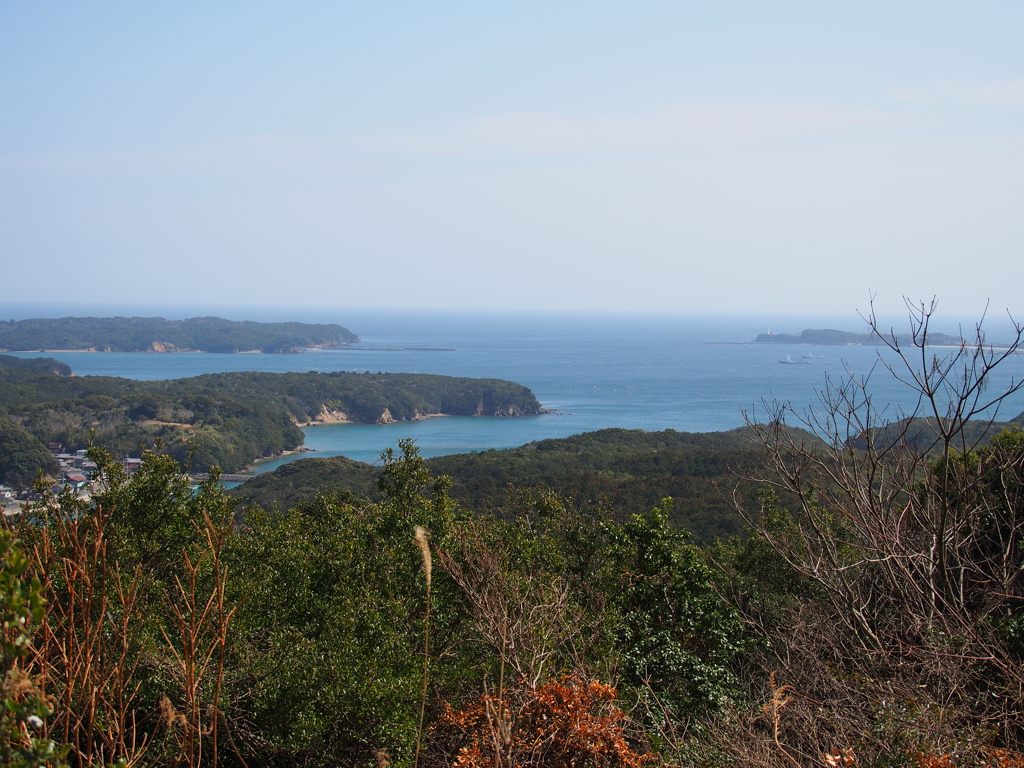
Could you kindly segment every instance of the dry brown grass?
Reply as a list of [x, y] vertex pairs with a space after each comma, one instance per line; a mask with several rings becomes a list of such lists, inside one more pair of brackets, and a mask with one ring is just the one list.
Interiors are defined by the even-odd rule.
[[56, 708], [49, 724], [49, 736], [70, 747], [69, 761], [74, 765], [104, 765], [121, 759], [131, 766], [144, 757], [151, 741], [138, 726], [138, 684], [134, 677], [141, 661], [140, 630], [143, 619], [140, 601], [144, 579], [141, 567], [125, 574], [108, 556], [107, 528], [110, 520], [101, 507], [89, 515], [69, 515], [52, 506], [41, 510], [46, 516], [27, 550], [33, 569], [46, 591], [49, 606], [33, 647], [32, 668]]
[[[32, 510], [41, 518], [30, 524], [23, 520], [15, 524], [33, 527], [24, 538], [32, 572], [41, 579], [48, 602], [46, 615], [37, 632], [28, 670], [35, 677], [56, 711], [49, 720], [47, 736], [69, 747], [68, 763], [75, 768], [109, 765], [119, 761], [128, 767], [163, 758], [172, 764], [198, 768], [207, 757], [216, 767], [225, 719], [219, 706], [228, 628], [235, 609], [226, 606], [226, 567], [221, 557], [231, 523], [216, 524], [207, 513], [198, 529], [201, 535], [199, 553], [182, 552], [183, 574], [163, 596], [172, 626], [162, 629], [164, 648], [149, 648], [144, 639], [154, 618], [145, 597], [154, 586], [141, 566], [126, 572], [110, 554], [110, 516], [102, 509], [67, 512], [51, 501]], [[163, 669], [175, 684], [162, 698], [158, 712], [150, 711], [141, 700], [142, 666]], [[162, 726], [165, 742], [156, 737]], [[212, 585], [204, 595], [201, 583]]]

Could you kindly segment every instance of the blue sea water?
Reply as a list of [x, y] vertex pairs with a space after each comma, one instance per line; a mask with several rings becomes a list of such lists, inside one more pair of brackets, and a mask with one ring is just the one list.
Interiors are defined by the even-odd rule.
[[[610, 427], [651, 430], [710, 431], [733, 429], [744, 424], [744, 416], [765, 417], [764, 401], [787, 401], [801, 409], [816, 402], [828, 378], [866, 377], [875, 402], [894, 418], [915, 405], [914, 392], [894, 379], [883, 365], [896, 360], [873, 347], [818, 347], [721, 343], [749, 340], [767, 329], [761, 319], [676, 316], [552, 315], [364, 312], [288, 318], [345, 324], [364, 340], [358, 349], [308, 351], [298, 355], [183, 353], [176, 354], [46, 353], [67, 363], [80, 375], [107, 375], [149, 380], [177, 378], [224, 371], [368, 371], [412, 372], [509, 379], [529, 386], [550, 414], [518, 419], [448, 417], [388, 425], [330, 425], [305, 428], [306, 447], [316, 451], [257, 463], [253, 472], [262, 473], [302, 456], [343, 456], [374, 463], [385, 448], [394, 447], [400, 438], [414, 438], [425, 456], [503, 448]], [[855, 318], [792, 318], [783, 326], [773, 317], [773, 331], [796, 333], [808, 326], [863, 331]], [[996, 393], [1024, 376], [1024, 358], [1016, 355], [1001, 365], [987, 392]], [[1024, 412], [1024, 393], [1017, 393], [1002, 407], [1002, 419]], [[780, 365], [785, 356], [816, 355], [805, 365]], [[446, 347], [456, 351], [389, 351], [397, 347]]]

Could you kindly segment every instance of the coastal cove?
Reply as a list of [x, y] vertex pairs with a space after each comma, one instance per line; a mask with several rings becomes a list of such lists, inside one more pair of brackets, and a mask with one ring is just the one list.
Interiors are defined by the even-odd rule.
[[[510, 447], [611, 427], [698, 432], [726, 430], [743, 425], [744, 413], [764, 416], [763, 399], [780, 399], [801, 407], [815, 402], [828, 377], [840, 377], [848, 371], [866, 378], [877, 402], [889, 404], [886, 414], [899, 419], [899, 408], [913, 407], [908, 393], [879, 363], [892, 358], [877, 347], [816, 346], [808, 365], [779, 365], [780, 358], [808, 355], [808, 346], [777, 344], [706, 344], [707, 340], [738, 341], [753, 339], [765, 324], [751, 319], [674, 316], [620, 316], [428, 314], [341, 311], [298, 318], [307, 322], [341, 322], [361, 337], [359, 349], [311, 350], [296, 355], [196, 353], [157, 354], [49, 352], [79, 375], [104, 375], [149, 380], [179, 378], [228, 371], [409, 372], [510, 380], [529, 387], [549, 414], [510, 419], [455, 416], [389, 424], [327, 424], [302, 427], [309, 450], [256, 463], [251, 469], [258, 474], [302, 457], [341, 455], [372, 463], [401, 438], [413, 437], [426, 457]], [[787, 328], [838, 327], [861, 330], [855, 315], [852, 319], [794, 319]], [[991, 392], [1024, 375], [1024, 361], [1018, 355], [1001, 366]], [[1017, 394], [1005, 404], [1003, 416], [1014, 416], [1024, 409], [1024, 396]]]

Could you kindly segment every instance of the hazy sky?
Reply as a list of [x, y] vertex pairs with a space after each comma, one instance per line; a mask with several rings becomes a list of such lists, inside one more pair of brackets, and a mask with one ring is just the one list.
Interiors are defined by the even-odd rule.
[[864, 308], [870, 290], [889, 303], [938, 295], [945, 309], [971, 315], [986, 304], [1024, 316], [1024, 2], [955, 2], [482, 3], [38, 2], [3, 0], [0, 4], [0, 300], [68, 302], [614, 310], [835, 312]]

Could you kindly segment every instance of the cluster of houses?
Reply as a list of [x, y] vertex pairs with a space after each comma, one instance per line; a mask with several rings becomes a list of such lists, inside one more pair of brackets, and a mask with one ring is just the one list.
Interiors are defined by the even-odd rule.
[[51, 443], [47, 446], [60, 465], [60, 473], [57, 481], [52, 490], [58, 492], [67, 487], [76, 492], [81, 492], [87, 488], [90, 473], [95, 471], [97, 467], [95, 463], [87, 458], [85, 449], [71, 453], [61, 453], [62, 446], [58, 443]]
[[[54, 493], [59, 493], [67, 489], [80, 498], [88, 498], [91, 492], [91, 479], [98, 466], [86, 456], [86, 449], [78, 450], [73, 453], [65, 453], [60, 443], [49, 443], [48, 448], [60, 466], [58, 477], [50, 490]], [[5, 485], [0, 485], [0, 507], [5, 515], [19, 513], [23, 504], [39, 500], [40, 496], [35, 489], [25, 489], [17, 490]], [[122, 461], [129, 475], [138, 470], [143, 460], [136, 458], [124, 458]]]
[[14, 489], [8, 486], [0, 484], [0, 507], [4, 514], [9, 514], [20, 510], [20, 503], [17, 499], [17, 495]]

